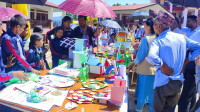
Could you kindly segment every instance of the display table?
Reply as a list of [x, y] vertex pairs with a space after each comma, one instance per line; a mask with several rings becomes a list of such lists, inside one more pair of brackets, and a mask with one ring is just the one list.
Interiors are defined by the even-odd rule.
[[[128, 93], [126, 92], [124, 96], [124, 102], [121, 106], [117, 106], [113, 104], [108, 103], [107, 105], [99, 104], [78, 104], [78, 107], [72, 110], [69, 111], [71, 112], [82, 112], [82, 108], [84, 108], [84, 112], [101, 112], [105, 111], [114, 112], [126, 112], [128, 109]], [[27, 107], [10, 102], [5, 102], [7, 101], [0, 100], [0, 104], [16, 109], [21, 111], [32, 112], [42, 112], [42, 110], [39, 110], [32, 108]], [[65, 98], [65, 100], [62, 106], [63, 107], [53, 106], [53, 108], [49, 111], [52, 112], [56, 112], [62, 110], [64, 111], [61, 112], [68, 112], [68, 110], [64, 110], [65, 104], [68, 102], [72, 102]], [[78, 88], [82, 88], [82, 83], [78, 80], [80, 79], [76, 78], [76, 82], [72, 87], [64, 88], [58, 88], [61, 89], [66, 89], [70, 91]], [[101, 78], [96, 76], [90, 76], [90, 79], [104, 80], [104, 78], [102, 76]], [[43, 76], [47, 74], [49, 70], [45, 70], [41, 71], [41, 76]], [[113, 84], [109, 84], [107, 88], [109, 88], [114, 85]], [[101, 90], [97, 90], [100, 92], [104, 91], [103, 90], [102, 88]], [[125, 77], [125, 79], [127, 79], [129, 78]], [[127, 85], [129, 84], [127, 80]], [[128, 90], [128, 85], [127, 88], [126, 90]]]

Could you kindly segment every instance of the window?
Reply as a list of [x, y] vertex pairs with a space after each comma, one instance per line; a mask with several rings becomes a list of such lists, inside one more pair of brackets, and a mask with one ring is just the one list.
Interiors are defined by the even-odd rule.
[[30, 19], [34, 20], [34, 12], [30, 12]]

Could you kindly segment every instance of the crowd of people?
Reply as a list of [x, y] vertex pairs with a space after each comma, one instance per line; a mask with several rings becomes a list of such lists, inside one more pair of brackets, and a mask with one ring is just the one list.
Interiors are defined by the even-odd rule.
[[[136, 57], [133, 62], [128, 66], [129, 70], [133, 69], [138, 75], [136, 91], [137, 104], [136, 109], [138, 111], [142, 111], [144, 104], [148, 103], [149, 112], [174, 112], [177, 104], [178, 104], [178, 112], [191, 112], [200, 111], [200, 110], [196, 110], [200, 107], [200, 100], [196, 101], [197, 90], [200, 94], [198, 87], [199, 83], [199, 64], [197, 63], [195, 64], [195, 57], [198, 63], [199, 60], [200, 50], [199, 38], [200, 36], [199, 34], [200, 30], [197, 24], [198, 17], [193, 15], [187, 17], [187, 28], [181, 28], [180, 24], [179, 19], [175, 18], [172, 14], [160, 11], [155, 18], [151, 17], [144, 21], [144, 30], [145, 34], [141, 41], [140, 47], [134, 47], [137, 49], [137, 53]], [[196, 77], [196, 83], [195, 80], [195, 75]], [[196, 72], [194, 71], [196, 67]]]
[[[178, 112], [194, 112], [200, 107], [200, 100], [196, 103], [196, 95], [199, 90], [197, 89], [197, 85], [200, 68], [200, 57], [196, 58], [200, 55], [200, 28], [197, 24], [198, 19], [196, 15], [188, 16], [187, 21], [187, 28], [181, 28], [179, 19], [173, 17], [172, 14], [160, 11], [155, 17], [151, 16], [143, 22], [143, 25], [139, 25], [130, 29], [128, 25], [122, 27], [126, 34], [133, 33], [133, 34], [140, 44], [139, 46], [133, 46], [135, 51], [137, 51], [134, 61], [129, 65], [128, 70], [132, 69], [138, 74], [138, 78], [136, 90], [137, 103], [136, 110], [138, 111], [142, 111], [144, 104], [148, 104], [150, 112], [173, 112], [178, 103]], [[4, 88], [4, 83], [15, 76], [21, 80], [28, 80], [28, 76], [23, 72], [32, 72], [40, 75], [40, 70], [49, 69], [49, 66], [46, 60], [46, 54], [48, 50], [44, 45], [43, 27], [39, 26], [35, 26], [32, 35], [30, 36], [29, 49], [25, 52], [24, 47], [27, 42], [26, 37], [28, 33], [28, 27], [26, 19], [20, 15], [16, 15], [10, 19], [9, 26], [6, 32], [3, 32], [2, 27], [2, 22], [0, 22], [1, 48], [0, 46], [0, 73], [1, 71], [0, 80], [0, 88]], [[86, 24], [87, 17], [79, 15], [78, 19], [79, 25], [75, 29], [71, 29], [70, 26], [72, 20], [69, 16], [65, 16], [62, 20], [62, 25], [54, 28], [46, 34], [49, 41], [49, 45], [52, 56], [52, 67], [58, 66], [60, 59], [68, 58], [70, 54], [69, 48], [67, 48], [60, 46], [60, 42], [65, 38], [77, 38], [84, 39], [84, 46], [89, 47], [93, 47], [97, 46], [97, 39], [100, 39], [100, 44], [105, 46], [116, 42], [116, 36], [119, 31], [119, 29], [112, 28], [104, 26], [98, 30]], [[197, 63], [195, 64], [195, 58]], [[195, 81], [196, 76], [196, 83]]]

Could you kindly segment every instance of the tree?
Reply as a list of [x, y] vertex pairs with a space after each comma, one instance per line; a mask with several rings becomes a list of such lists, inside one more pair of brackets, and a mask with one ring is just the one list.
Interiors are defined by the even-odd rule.
[[127, 2], [126, 5], [129, 5]]

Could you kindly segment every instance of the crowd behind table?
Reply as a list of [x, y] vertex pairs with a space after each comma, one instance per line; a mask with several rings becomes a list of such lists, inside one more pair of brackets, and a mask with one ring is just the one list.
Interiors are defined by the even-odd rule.
[[[196, 103], [196, 94], [200, 91], [198, 87], [199, 71], [199, 63], [200, 58], [196, 58], [200, 55], [200, 40], [199, 38], [200, 28], [197, 24], [197, 17], [193, 15], [187, 17], [187, 28], [181, 28], [180, 25], [179, 19], [175, 18], [171, 14], [160, 11], [155, 15], [150, 17], [141, 24], [130, 28], [129, 25], [122, 25], [121, 29], [112, 28], [112, 27], [103, 26], [99, 29], [92, 26], [88, 26], [86, 23], [87, 16], [79, 15], [78, 19], [79, 25], [75, 29], [69, 28], [72, 20], [69, 16], [65, 16], [62, 20], [62, 25], [54, 28], [45, 34], [48, 38], [50, 50], [52, 54], [52, 66], [53, 68], [58, 66], [60, 60], [69, 58], [71, 49], [60, 46], [60, 42], [67, 37], [71, 39], [75, 38], [84, 39], [84, 46], [87, 47], [92, 48], [97, 46], [97, 39], [100, 40], [99, 45], [106, 46], [112, 43], [116, 43], [120, 29], [125, 31], [125, 36], [130, 38], [134, 37], [134, 44], [133, 44], [135, 56], [133, 61], [128, 68], [129, 70], [134, 69], [138, 76], [136, 91], [137, 104], [136, 102], [136, 111], [142, 111], [144, 104], [148, 103], [148, 110], [151, 112], [174, 112], [177, 104], [178, 106], [178, 112], [196, 112], [200, 105], [200, 100]], [[4, 83], [14, 77], [27, 81], [29, 76], [23, 73], [26, 72], [32, 72], [40, 75], [40, 70], [49, 69], [49, 65], [46, 60], [46, 54], [48, 50], [44, 45], [44, 38], [42, 34], [43, 30], [42, 26], [35, 26], [34, 31], [30, 38], [29, 42], [26, 41], [26, 37], [28, 33], [28, 28], [27, 21], [21, 15], [16, 15], [10, 19], [10, 26], [5, 33], [3, 33], [2, 26], [2, 22], [0, 22], [1, 47], [0, 52], [0, 65], [1, 69], [0, 82], [0, 87], [4, 89]], [[25, 52], [24, 47], [26, 43], [29, 43], [29, 49]], [[197, 63], [195, 64], [195, 58]], [[196, 81], [194, 80], [196, 75]]]

